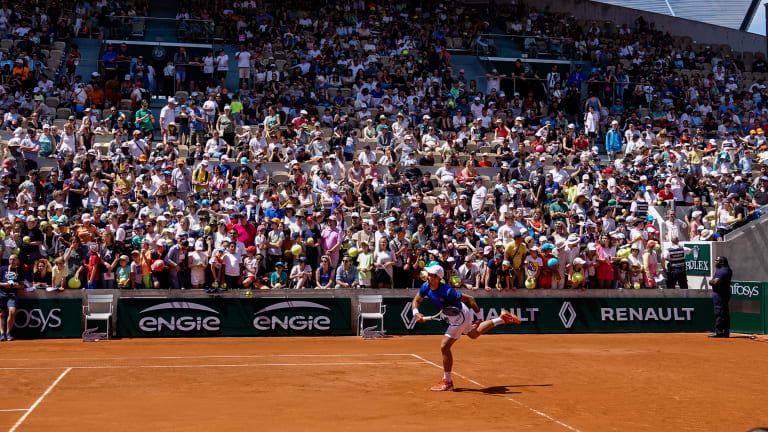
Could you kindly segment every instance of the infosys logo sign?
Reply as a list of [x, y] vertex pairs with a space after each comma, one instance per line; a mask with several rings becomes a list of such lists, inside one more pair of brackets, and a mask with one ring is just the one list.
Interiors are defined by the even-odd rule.
[[31, 309], [26, 309], [20, 308], [16, 310], [15, 328], [32, 329], [42, 334], [46, 332], [46, 330], [59, 328], [62, 324], [62, 311], [59, 307], [51, 309], [46, 312], [39, 308]]
[[759, 286], [755, 285], [749, 286], [751, 285], [744, 285], [740, 283], [733, 283], [731, 286], [731, 294], [749, 298], [756, 297], [760, 295]]
[[331, 318], [327, 316], [331, 309], [324, 305], [308, 301], [286, 301], [284, 302], [276, 303], [261, 309], [254, 313], [253, 326], [256, 330], [265, 331], [272, 331], [278, 329], [296, 331], [310, 331], [314, 330], [327, 331], [331, 329]]
[[[166, 302], [149, 307], [139, 312], [142, 316], [139, 322], [139, 326], [142, 331], [150, 333], [161, 332], [164, 330], [185, 332], [206, 331], [215, 332], [220, 330], [221, 324], [220, 313], [214, 309], [207, 306], [196, 303], [188, 302]], [[152, 314], [148, 316], [143, 316], [146, 314]]]

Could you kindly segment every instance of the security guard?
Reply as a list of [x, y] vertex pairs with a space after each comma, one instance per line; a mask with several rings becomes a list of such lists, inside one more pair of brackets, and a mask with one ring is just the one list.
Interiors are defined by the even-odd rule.
[[662, 260], [667, 272], [667, 289], [674, 289], [678, 284], [681, 289], [688, 289], [687, 278], [685, 270], [685, 255], [691, 252], [690, 248], [684, 247], [679, 244], [679, 238], [675, 236], [671, 237], [672, 245], [663, 253]]
[[713, 278], [709, 282], [710, 286], [712, 287], [715, 319], [715, 332], [708, 337], [716, 338], [728, 338], [730, 329], [729, 306], [730, 294], [731, 296], [730, 287], [733, 273], [725, 256], [716, 257], [715, 264], [716, 270]]

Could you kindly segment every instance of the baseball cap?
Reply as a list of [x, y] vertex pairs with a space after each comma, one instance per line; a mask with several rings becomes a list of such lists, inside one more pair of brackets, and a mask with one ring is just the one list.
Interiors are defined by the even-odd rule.
[[426, 270], [428, 274], [436, 275], [440, 277], [441, 279], [444, 275], [444, 273], [443, 268], [439, 265], [432, 265], [428, 267], [427, 266]]

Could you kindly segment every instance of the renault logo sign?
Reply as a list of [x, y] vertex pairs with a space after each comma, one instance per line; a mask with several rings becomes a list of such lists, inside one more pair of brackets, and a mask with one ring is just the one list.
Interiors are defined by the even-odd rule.
[[565, 301], [562, 305], [558, 315], [564, 327], [568, 329], [572, 327], [576, 317], [576, 313], [572, 305], [569, 301]]
[[402, 310], [400, 315], [405, 326], [408, 330], [412, 330], [415, 326], [416, 322], [416, 319], [412, 317], [411, 312], [411, 302], [407, 302], [404, 306]]

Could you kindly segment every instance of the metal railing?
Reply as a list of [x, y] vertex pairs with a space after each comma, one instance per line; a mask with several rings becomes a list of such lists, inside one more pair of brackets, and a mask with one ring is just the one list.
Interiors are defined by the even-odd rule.
[[106, 39], [130, 40], [145, 41], [147, 37], [155, 36], [150, 42], [162, 41], [171, 42], [210, 43], [224, 39], [217, 35], [215, 22], [211, 20], [202, 20], [166, 18], [131, 16], [108, 16], [106, 20], [105, 29]]
[[508, 57], [513, 53], [503, 52], [509, 48], [519, 52], [519, 57], [541, 59], [574, 60], [589, 60], [589, 51], [577, 52], [572, 38], [561, 37], [524, 36], [488, 33], [476, 36], [471, 42], [471, 46], [476, 56], [495, 57], [493, 56]]

